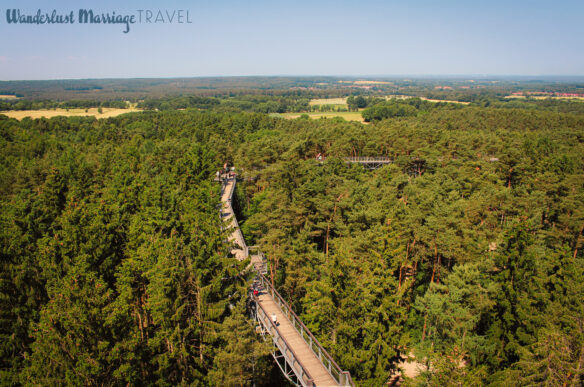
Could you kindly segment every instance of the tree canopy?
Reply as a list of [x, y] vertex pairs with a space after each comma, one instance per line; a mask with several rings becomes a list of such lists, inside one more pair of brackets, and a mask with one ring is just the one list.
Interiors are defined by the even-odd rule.
[[[405, 357], [412, 356], [428, 367], [411, 384], [434, 385], [581, 385], [584, 366], [584, 236], [584, 114], [540, 108], [438, 104], [416, 99], [401, 101], [376, 101], [364, 110], [371, 124], [329, 120], [287, 120], [266, 115], [292, 100], [262, 96], [241, 98], [238, 103], [254, 102], [244, 109], [210, 99], [168, 100], [169, 107], [102, 120], [78, 117], [15, 121], [0, 115], [1, 258], [0, 263], [0, 380], [3, 385], [37, 384], [106, 385], [238, 385], [283, 383], [246, 314], [244, 303], [249, 279], [242, 275], [244, 264], [230, 259], [217, 210], [219, 186], [211, 180], [225, 162], [236, 166], [244, 184], [238, 184], [235, 206], [245, 238], [265, 252], [276, 288], [344, 370], [349, 370], [358, 385], [380, 386], [389, 380]], [[386, 156], [391, 163], [373, 171], [345, 161], [346, 156]]]

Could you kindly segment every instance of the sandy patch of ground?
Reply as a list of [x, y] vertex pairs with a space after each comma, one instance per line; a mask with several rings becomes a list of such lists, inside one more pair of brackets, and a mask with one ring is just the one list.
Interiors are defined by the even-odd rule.
[[403, 376], [410, 378], [414, 378], [420, 374], [422, 372], [426, 370], [426, 366], [413, 360], [413, 361], [410, 362], [404, 361], [401, 362], [397, 365], [402, 369], [403, 373], [402, 371]]

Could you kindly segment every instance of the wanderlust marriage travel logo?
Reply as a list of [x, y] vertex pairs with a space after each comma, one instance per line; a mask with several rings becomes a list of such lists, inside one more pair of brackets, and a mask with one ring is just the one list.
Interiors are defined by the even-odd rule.
[[143, 9], [137, 10], [133, 13], [125, 14], [113, 12], [97, 12], [91, 9], [79, 9], [77, 13], [73, 11], [66, 13], [61, 13], [54, 10], [49, 13], [38, 9], [37, 12], [32, 14], [24, 12], [19, 9], [7, 9], [6, 14], [6, 22], [9, 24], [33, 24], [37, 25], [54, 24], [100, 24], [104, 25], [111, 24], [118, 24], [123, 26], [123, 33], [129, 33], [131, 24], [193, 24], [188, 10], [153, 10]]

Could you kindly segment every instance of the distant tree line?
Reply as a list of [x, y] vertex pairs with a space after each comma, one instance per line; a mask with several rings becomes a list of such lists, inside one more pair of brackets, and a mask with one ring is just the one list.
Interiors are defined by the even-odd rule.
[[371, 122], [378, 121], [389, 118], [415, 116], [421, 112], [427, 112], [433, 110], [445, 109], [449, 110], [462, 109], [463, 105], [444, 102], [432, 102], [420, 99], [421, 98], [410, 98], [406, 99], [395, 99], [385, 100], [373, 104], [366, 108], [362, 113], [365, 122]]
[[92, 108], [119, 108], [123, 109], [128, 107], [128, 103], [126, 101], [118, 100], [102, 101], [86, 100], [76, 100], [60, 101], [62, 102], [48, 100], [42, 101], [28, 100], [22, 99], [24, 100], [17, 99], [19, 100], [0, 100], [0, 110], [8, 111], [13, 110], [33, 110], [54, 109], [58, 108], [65, 109], [70, 109], [81, 108], [85, 109]]
[[222, 97], [221, 98], [213, 97], [182, 96], [178, 97], [169, 97], [157, 99], [148, 99], [138, 103], [136, 107], [152, 110], [168, 110], [192, 108], [203, 109], [211, 109], [227, 111], [242, 111], [264, 113], [302, 112], [309, 110], [309, 99], [304, 97], [282, 96], [250, 95]]

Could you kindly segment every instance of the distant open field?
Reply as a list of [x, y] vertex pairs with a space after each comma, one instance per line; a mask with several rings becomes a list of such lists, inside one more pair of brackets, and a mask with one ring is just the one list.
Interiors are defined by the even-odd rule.
[[14, 95], [4, 95], [0, 94], [0, 99], [16, 99], [19, 98]]
[[87, 109], [69, 109], [41, 110], [10, 111], [0, 112], [0, 113], [12, 118], [15, 118], [21, 120], [26, 117], [34, 119], [43, 117], [48, 118], [59, 116], [94, 116], [97, 118], [107, 118], [116, 116], [121, 114], [140, 111], [140, 109], [132, 108], [127, 109], [111, 108], [102, 108], [102, 113], [98, 113], [98, 108], [91, 108], [84, 111]]
[[365, 80], [347, 81], [349, 80], [340, 80], [337, 82], [347, 84], [366, 85], [387, 85], [394, 84], [391, 82], [383, 81]]
[[346, 100], [348, 99], [345, 97], [341, 98], [328, 98], [316, 99], [312, 99], [309, 103], [311, 106], [316, 105], [347, 105]]
[[367, 84], [371, 85], [380, 84], [392, 84], [392, 82], [380, 81], [359, 80], [358, 80], [353, 83], [355, 84], [362, 84], [367, 85]]
[[419, 99], [424, 100], [431, 102], [440, 102], [453, 103], [467, 105], [471, 103], [469, 102], [458, 101], [452, 100], [445, 100], [431, 99], [423, 97], [415, 97], [404, 95], [391, 95], [384, 98], [388, 99], [388, 100], [393, 98], [398, 99], [421, 98]]
[[302, 114], [307, 114], [311, 119], [328, 118], [341, 117], [348, 121], [353, 121], [364, 122], [361, 112], [313, 112], [309, 113], [284, 113], [277, 115], [289, 119], [299, 118]]
[[[323, 98], [321, 99], [312, 99], [309, 104], [312, 106], [315, 105], [342, 105], [347, 106], [346, 102], [347, 98]], [[420, 99], [432, 102], [441, 102], [454, 103], [467, 105], [471, 102], [466, 102], [450, 100], [443, 100], [431, 99], [423, 97], [419, 97]], [[402, 95], [389, 95], [384, 97], [388, 100], [393, 98], [398, 99], [402, 99], [417, 98], [412, 96]]]

